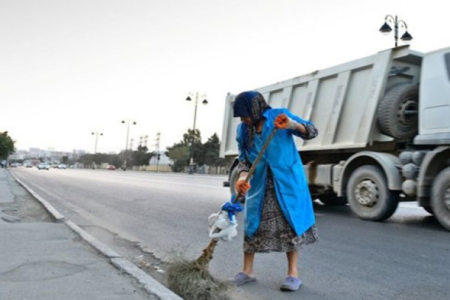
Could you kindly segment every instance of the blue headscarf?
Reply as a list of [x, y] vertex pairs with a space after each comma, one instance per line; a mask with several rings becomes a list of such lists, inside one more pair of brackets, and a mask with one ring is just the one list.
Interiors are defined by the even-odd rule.
[[244, 136], [245, 140], [244, 142], [249, 148], [253, 148], [253, 143], [255, 131], [255, 127], [262, 118], [264, 112], [271, 108], [266, 102], [263, 96], [259, 92], [255, 91], [248, 91], [240, 93], [236, 96], [233, 108], [234, 117], [250, 117], [254, 126], [247, 126], [246, 124], [242, 124], [242, 127], [245, 132]]

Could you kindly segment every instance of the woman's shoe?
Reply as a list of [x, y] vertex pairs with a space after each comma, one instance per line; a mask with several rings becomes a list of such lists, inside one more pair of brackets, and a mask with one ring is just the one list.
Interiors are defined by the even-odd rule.
[[242, 272], [240, 272], [235, 275], [235, 276], [231, 281], [232, 284], [238, 286], [248, 283], [256, 281], [256, 278], [254, 277], [249, 276], [246, 274]]
[[301, 285], [301, 280], [297, 279], [299, 278], [291, 277], [290, 276], [286, 278], [284, 284], [281, 285], [280, 290], [283, 291], [295, 291], [299, 289]]

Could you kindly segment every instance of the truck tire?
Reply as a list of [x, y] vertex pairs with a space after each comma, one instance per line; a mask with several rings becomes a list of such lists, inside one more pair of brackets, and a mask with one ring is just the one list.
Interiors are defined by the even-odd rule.
[[394, 86], [388, 90], [382, 99], [377, 109], [377, 121], [379, 128], [382, 133], [395, 138], [402, 139], [409, 139], [416, 135], [418, 131], [418, 103], [419, 99], [418, 86], [408, 83], [403, 83]]
[[434, 214], [433, 210], [431, 206], [424, 206], [423, 209], [427, 212], [432, 215], [434, 215]]
[[442, 226], [448, 230], [450, 230], [450, 166], [440, 172], [433, 182], [431, 198], [431, 204], [434, 214], [436, 218]]
[[358, 168], [350, 176], [347, 186], [347, 197], [351, 210], [360, 218], [364, 220], [378, 221], [382, 221], [392, 216], [398, 206], [399, 198], [399, 193], [389, 190], [388, 187], [386, 178], [383, 172], [377, 166], [367, 165]]
[[322, 195], [318, 197], [320, 201], [324, 204], [328, 206], [335, 206], [344, 205], [347, 203], [347, 199], [344, 197], [339, 197], [335, 195]]
[[231, 172], [229, 178], [229, 184], [230, 194], [233, 195], [237, 194], [235, 187], [235, 185], [237, 181], [239, 176], [238, 172], [238, 168], [236, 167], [234, 167]]

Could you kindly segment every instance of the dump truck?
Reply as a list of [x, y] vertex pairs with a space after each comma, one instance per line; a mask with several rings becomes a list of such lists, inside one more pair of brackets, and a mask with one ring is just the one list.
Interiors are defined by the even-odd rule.
[[[313, 122], [320, 132], [317, 138], [310, 140], [295, 138], [296, 146], [301, 155], [312, 198], [318, 199], [326, 205], [349, 205], [354, 214], [363, 220], [382, 221], [391, 217], [401, 201], [415, 201], [428, 212], [434, 215], [444, 228], [450, 231], [450, 47], [424, 54], [413, 50], [407, 45], [378, 52], [373, 55], [255, 89], [261, 93], [272, 108], [285, 107], [302, 118]], [[230, 186], [231, 193], [235, 193], [234, 185], [238, 177], [236, 166], [238, 151], [236, 139], [236, 129], [241, 119], [232, 117], [235, 94], [227, 93], [220, 154], [229, 160], [228, 181], [223, 184]]]

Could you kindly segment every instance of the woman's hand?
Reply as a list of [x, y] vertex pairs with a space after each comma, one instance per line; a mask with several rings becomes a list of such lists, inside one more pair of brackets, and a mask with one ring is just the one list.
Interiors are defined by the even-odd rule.
[[292, 130], [292, 126], [295, 125], [293, 120], [292, 120], [285, 114], [281, 114], [277, 116], [274, 122], [275, 127], [278, 129], [284, 129], [291, 128]]
[[242, 195], [245, 195], [250, 188], [251, 188], [250, 184], [243, 179], [241, 179], [237, 181], [235, 185], [235, 188], [238, 193]]
[[299, 131], [301, 134], [306, 135], [307, 133], [306, 128], [303, 124], [299, 123], [298, 123], [294, 120], [290, 118], [285, 114], [279, 114], [274, 121], [274, 124], [277, 129], [290, 129], [295, 131]]

